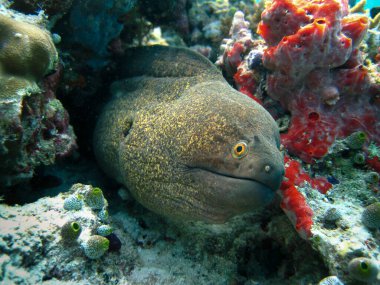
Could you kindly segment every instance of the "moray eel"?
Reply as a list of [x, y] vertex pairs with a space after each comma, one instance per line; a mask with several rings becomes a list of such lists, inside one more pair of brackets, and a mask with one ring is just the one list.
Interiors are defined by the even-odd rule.
[[253, 100], [230, 87], [218, 69], [204, 57], [187, 49], [155, 46], [134, 49], [123, 59], [119, 70], [120, 78], [126, 78], [112, 84], [111, 88], [112, 98], [103, 110], [97, 122], [94, 135], [94, 146], [95, 154], [100, 165], [106, 173], [127, 187], [135, 198], [145, 207], [157, 213], [174, 219], [193, 220], [201, 220], [214, 223], [221, 223], [233, 216], [262, 207], [271, 201], [282, 180], [284, 172], [283, 157], [279, 150], [280, 142], [278, 127], [268, 112]]

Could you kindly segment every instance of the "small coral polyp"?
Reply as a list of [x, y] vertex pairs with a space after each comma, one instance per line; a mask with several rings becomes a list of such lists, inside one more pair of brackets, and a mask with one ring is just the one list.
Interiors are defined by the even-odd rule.
[[369, 21], [364, 15], [348, 14], [348, 0], [329, 0], [323, 1], [301, 0], [274, 0], [265, 10], [262, 15], [262, 20], [258, 27], [258, 32], [268, 45], [263, 54], [263, 66], [269, 70], [266, 87], [269, 96], [280, 102], [282, 106], [292, 114], [291, 124], [287, 133], [282, 135], [282, 142], [292, 154], [296, 155], [306, 162], [311, 163], [315, 160], [324, 156], [337, 137], [345, 137], [356, 131], [364, 131], [371, 140], [380, 143], [380, 124], [377, 118], [380, 111], [380, 103], [377, 97], [379, 93], [380, 87], [375, 84], [364, 64], [358, 47], [367, 31]]

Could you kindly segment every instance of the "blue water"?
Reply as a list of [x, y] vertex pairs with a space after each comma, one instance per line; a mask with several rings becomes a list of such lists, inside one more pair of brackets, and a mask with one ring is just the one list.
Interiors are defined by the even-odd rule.
[[365, 6], [366, 9], [372, 9], [370, 8], [378, 6], [380, 5], [379, 0], [367, 0], [367, 2]]
[[[379, 0], [367, 0], [366, 2], [365, 9], [370, 9], [374, 7], [379, 6]], [[351, 0], [349, 2], [351, 7], [352, 6], [353, 6], [361, 0]]]

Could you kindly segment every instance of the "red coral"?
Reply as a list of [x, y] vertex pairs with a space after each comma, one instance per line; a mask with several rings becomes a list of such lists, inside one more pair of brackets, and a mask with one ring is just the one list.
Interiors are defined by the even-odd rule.
[[255, 91], [258, 85], [257, 83], [257, 79], [255, 77], [254, 72], [250, 70], [246, 70], [245, 68], [238, 68], [238, 71], [235, 73], [233, 77], [236, 84], [237, 89], [242, 93], [253, 99], [259, 103], [262, 104], [261, 100], [254, 95], [254, 91]]
[[296, 230], [302, 238], [306, 239], [312, 236], [311, 229], [313, 222], [312, 218], [313, 216], [313, 212], [307, 203], [303, 195], [299, 192], [295, 186], [291, 186], [282, 190], [283, 198], [281, 203], [281, 207], [290, 220], [294, 225]]
[[377, 172], [380, 174], [380, 160], [378, 156], [375, 156], [371, 158], [368, 157], [366, 160], [367, 164]]
[[258, 32], [266, 42], [268, 46], [264, 52], [263, 61], [264, 66], [270, 71], [267, 77], [267, 92], [270, 97], [279, 101], [284, 108], [291, 112], [292, 117], [290, 126], [287, 134], [282, 135], [283, 143], [290, 152], [298, 156], [306, 162], [311, 163], [316, 159], [323, 157], [337, 137], [344, 137], [355, 131], [365, 131], [371, 140], [380, 143], [380, 123], [378, 119], [380, 108], [378, 97], [380, 87], [371, 81], [368, 70], [363, 66], [360, 52], [357, 48], [366, 33], [368, 26], [368, 18], [362, 15], [348, 15], [348, 4], [346, 0], [328, 0], [324, 1], [304, 0], [274, 0], [271, 4], [262, 14], [262, 20], [258, 28]]
[[328, 182], [326, 178], [322, 177], [311, 178], [302, 168], [301, 164], [297, 161], [292, 159], [288, 156], [285, 156], [284, 160], [285, 164], [285, 178], [283, 183], [280, 189], [287, 188], [293, 186], [301, 186], [306, 182], [310, 184], [312, 188], [317, 189], [320, 193], [324, 194], [332, 188], [332, 184]]
[[293, 1], [286, 0], [284, 1], [278, 1], [277, 5], [272, 5], [265, 10], [262, 14], [262, 21], [258, 27], [258, 32], [263, 38], [267, 43], [270, 46], [278, 44], [285, 35], [293, 34], [299, 29], [301, 25], [305, 25], [309, 22], [309, 18], [303, 10], [296, 8], [298, 7], [291, 2]]
[[[261, 73], [252, 69], [248, 64], [247, 55], [250, 50], [257, 50], [262, 47], [263, 43], [252, 40], [251, 33], [248, 28], [249, 23], [244, 20], [244, 14], [239, 11], [235, 13], [230, 32], [231, 39], [226, 40], [222, 47], [224, 49], [223, 53], [219, 58], [216, 64], [220, 66], [228, 77], [232, 77], [235, 82], [237, 89], [244, 94], [255, 100], [261, 104], [261, 100], [254, 95], [261, 79]], [[261, 55], [259, 61], [261, 64]]]
[[243, 53], [246, 49], [242, 43], [238, 42], [234, 43], [234, 44], [232, 49], [228, 51], [227, 56], [227, 61], [230, 68], [235, 72], [236, 72], [237, 65], [238, 66], [239, 66], [243, 59], [242, 55]]
[[312, 236], [311, 230], [313, 223], [312, 216], [313, 218], [313, 212], [308, 205], [304, 196], [297, 190], [297, 186], [301, 186], [308, 183], [315, 189], [324, 194], [332, 188], [332, 184], [328, 182], [326, 178], [322, 177], [312, 178], [303, 170], [300, 163], [296, 160], [292, 160], [289, 156], [285, 156], [284, 160], [285, 164], [285, 178], [280, 187], [280, 194], [282, 198], [281, 207], [295, 227], [300, 236], [305, 239], [306, 239]]
[[346, 35], [348, 38], [352, 39], [352, 45], [355, 49], [358, 46], [363, 39], [366, 33], [368, 25], [368, 20], [367, 16], [354, 14], [355, 15], [350, 15], [342, 19], [341, 23], [342, 27], [342, 33]]

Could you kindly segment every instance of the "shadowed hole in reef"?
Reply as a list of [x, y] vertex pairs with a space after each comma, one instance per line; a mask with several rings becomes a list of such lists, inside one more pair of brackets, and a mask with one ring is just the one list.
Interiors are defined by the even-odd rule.
[[278, 273], [283, 265], [286, 264], [286, 270], [285, 274], [288, 276], [291, 276], [295, 274], [293, 266], [289, 266], [289, 255], [284, 252], [282, 247], [278, 244], [276, 244], [273, 240], [268, 238], [263, 240], [258, 244], [247, 247], [241, 248], [239, 254], [240, 257], [238, 265], [238, 274], [248, 279], [253, 278], [264, 278], [266, 279], [279, 277]]
[[[268, 284], [272, 285], [277, 284], [286, 285], [288, 284], [293, 285], [295, 280], [302, 278], [306, 284], [315, 284], [324, 277], [328, 275], [328, 269], [324, 266], [323, 262], [319, 256], [311, 247], [308, 243], [297, 238], [297, 242], [285, 246], [282, 241], [278, 241], [269, 237], [259, 240], [253, 237], [243, 246], [237, 250], [238, 257], [237, 272], [241, 276], [243, 281], [250, 280], [254, 280], [260, 284], [266, 285]], [[309, 270], [314, 267], [314, 271]]]
[[32, 203], [41, 198], [48, 197], [53, 197], [59, 194], [59, 193], [68, 191], [74, 183], [90, 184], [99, 187], [103, 189], [107, 189], [106, 193], [108, 198], [110, 192], [115, 191], [119, 188], [119, 184], [102, 174], [95, 161], [82, 157], [76, 158], [69, 158], [58, 162], [54, 165], [48, 166], [40, 166], [35, 168], [33, 177], [28, 181], [6, 188], [4, 192], [0, 195], [3, 203], [10, 205]]

